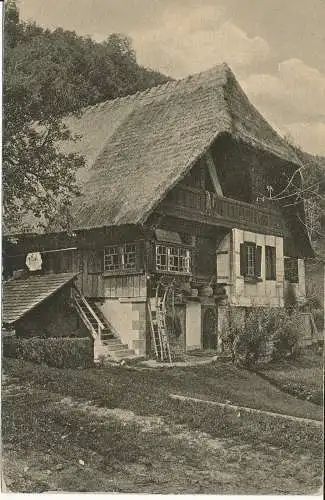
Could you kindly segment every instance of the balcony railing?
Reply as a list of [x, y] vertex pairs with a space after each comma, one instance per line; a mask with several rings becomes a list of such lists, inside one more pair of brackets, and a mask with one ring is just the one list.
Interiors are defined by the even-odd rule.
[[164, 203], [164, 207], [170, 206], [186, 209], [203, 216], [220, 223], [223, 221], [228, 226], [249, 229], [268, 229], [272, 232], [279, 233], [284, 233], [284, 224], [280, 213], [273, 209], [258, 206], [224, 197], [220, 197], [211, 192], [199, 190], [191, 187], [177, 186], [169, 194]]

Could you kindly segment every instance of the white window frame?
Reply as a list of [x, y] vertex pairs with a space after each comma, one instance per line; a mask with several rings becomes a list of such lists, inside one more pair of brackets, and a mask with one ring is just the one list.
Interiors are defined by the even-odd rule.
[[[171, 245], [162, 243], [156, 243], [155, 252], [156, 259], [155, 264], [156, 270], [162, 272], [178, 274], [185, 274], [190, 275], [191, 273], [192, 258], [190, 249], [182, 246]], [[163, 255], [165, 258], [165, 264], [162, 264], [161, 262]]]
[[[137, 268], [137, 247], [135, 243], [126, 243], [122, 245], [114, 245], [108, 246], [104, 248], [103, 263], [103, 271], [112, 273], [120, 271], [135, 271]], [[112, 258], [110, 264], [107, 263], [110, 256], [117, 256], [117, 262], [115, 265]]]
[[247, 277], [255, 277], [256, 275], [256, 246], [251, 245], [247, 245]]

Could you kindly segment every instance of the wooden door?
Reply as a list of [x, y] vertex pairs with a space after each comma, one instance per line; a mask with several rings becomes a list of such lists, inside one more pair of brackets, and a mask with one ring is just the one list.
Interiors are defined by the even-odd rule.
[[204, 309], [202, 316], [202, 341], [203, 349], [209, 349], [216, 350], [218, 345], [217, 326], [217, 307], [209, 307]]

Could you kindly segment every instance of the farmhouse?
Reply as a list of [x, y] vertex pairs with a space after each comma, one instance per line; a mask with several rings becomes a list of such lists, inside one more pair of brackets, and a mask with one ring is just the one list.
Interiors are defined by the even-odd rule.
[[80, 117], [69, 117], [66, 124], [80, 139], [63, 147], [86, 156], [87, 165], [77, 173], [82, 195], [75, 198], [72, 209], [72, 232], [16, 235], [17, 244], [5, 243], [7, 273], [24, 268], [27, 254], [34, 253], [41, 255], [42, 265], [40, 274], [26, 279], [26, 284], [51, 274], [75, 276], [69, 303], [83, 326], [94, 339], [94, 358], [109, 357], [151, 356], [168, 360], [195, 349], [220, 349], [219, 332], [226, 327], [230, 313], [236, 321], [243, 321], [247, 310], [253, 307], [283, 307], [286, 287], [291, 286], [299, 301], [305, 298], [305, 259], [314, 255], [303, 223], [304, 215], [302, 204], [287, 206], [275, 196], [289, 188], [288, 183], [300, 165], [293, 150], [272, 128], [249, 101], [227, 65], [223, 64], [208, 71], [141, 92], [86, 108]]

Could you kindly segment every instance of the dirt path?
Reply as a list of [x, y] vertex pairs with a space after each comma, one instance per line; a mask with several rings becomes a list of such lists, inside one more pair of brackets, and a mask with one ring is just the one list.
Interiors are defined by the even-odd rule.
[[[126, 434], [136, 426], [138, 443], [140, 447], [135, 459], [106, 463], [101, 453], [86, 447], [82, 439], [76, 447], [75, 442], [69, 441], [69, 435], [62, 435], [67, 446], [73, 448], [75, 455], [68, 460], [63, 449], [58, 447], [47, 451], [37, 449], [37, 442], [32, 449], [21, 449], [15, 445], [4, 442], [4, 474], [7, 487], [12, 491], [93, 491], [147, 493], [282, 494], [314, 494], [320, 487], [320, 479], [315, 472], [313, 457], [307, 454], [299, 456], [273, 447], [256, 446], [239, 443], [230, 439], [216, 439], [203, 432], [190, 430], [185, 426], [166, 421], [159, 416], [140, 416], [131, 411], [118, 408], [109, 409], [95, 406], [92, 402], [77, 401], [55, 394], [47, 393], [49, 402], [44, 404], [55, 413], [63, 413], [83, 415], [93, 423], [96, 429], [113, 429], [117, 426], [123, 426]], [[27, 385], [22, 386], [6, 379], [3, 394], [3, 400], [9, 403], [32, 400], [33, 390]], [[141, 452], [141, 445], [144, 450], [148, 443], [152, 443], [150, 450]], [[127, 442], [120, 445], [127, 446]]]

